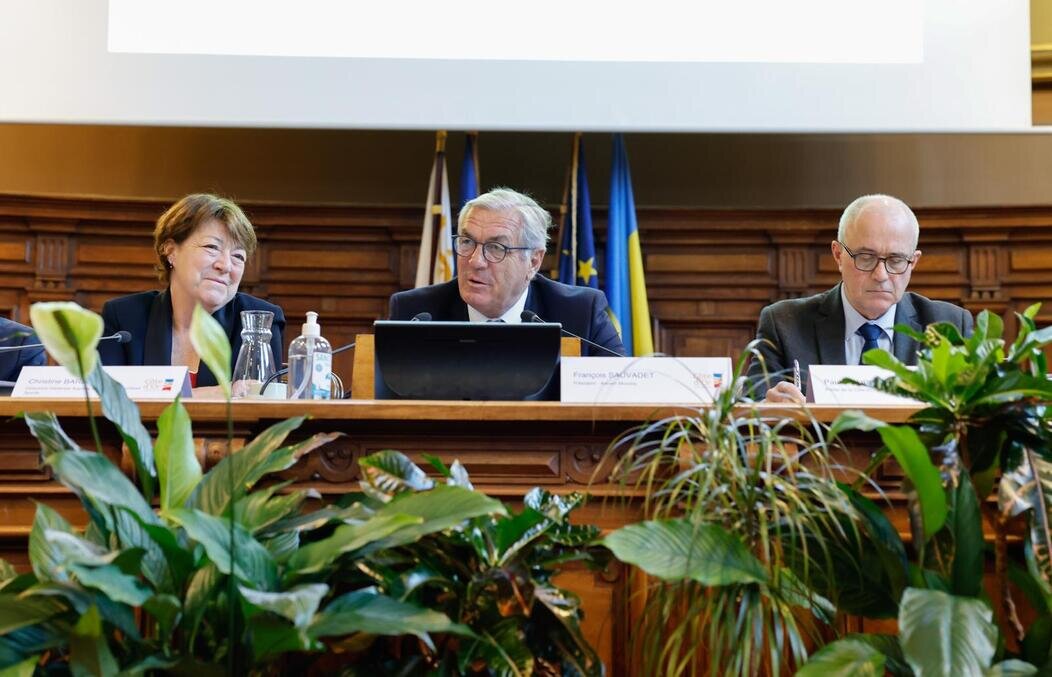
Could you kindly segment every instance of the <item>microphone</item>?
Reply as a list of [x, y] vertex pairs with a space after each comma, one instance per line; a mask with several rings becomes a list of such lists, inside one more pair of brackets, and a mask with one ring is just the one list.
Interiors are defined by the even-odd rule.
[[430, 322], [432, 319], [432, 314], [428, 312], [424, 311], [417, 314], [412, 317], [410, 321], [417, 322]]
[[[616, 357], [623, 357], [625, 356], [607, 347], [571, 332], [560, 326], [561, 332], [570, 337], [575, 338], [590, 346], [596, 348]], [[520, 319], [526, 323], [545, 323], [545, 321], [534, 312], [530, 310], [523, 310], [520, 315]]]
[[[122, 330], [109, 336], [101, 337], [98, 342], [114, 340], [118, 343], [127, 343], [132, 340], [132, 336], [130, 332]], [[39, 343], [27, 344], [16, 346], [0, 346], [0, 353], [15, 352], [27, 349], [44, 348], [44, 344]]]

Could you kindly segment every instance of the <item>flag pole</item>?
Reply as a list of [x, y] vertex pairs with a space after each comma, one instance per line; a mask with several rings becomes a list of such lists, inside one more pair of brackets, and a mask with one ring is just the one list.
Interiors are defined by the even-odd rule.
[[428, 278], [429, 282], [434, 280], [435, 266], [440, 245], [439, 240], [442, 233], [442, 203], [441, 199], [445, 165], [444, 158], [447, 133], [444, 129], [436, 132], [435, 168], [433, 173], [435, 178], [435, 182], [433, 187], [434, 193], [438, 198], [431, 206], [432, 231], [431, 250], [432, 254], [428, 266], [429, 273]]

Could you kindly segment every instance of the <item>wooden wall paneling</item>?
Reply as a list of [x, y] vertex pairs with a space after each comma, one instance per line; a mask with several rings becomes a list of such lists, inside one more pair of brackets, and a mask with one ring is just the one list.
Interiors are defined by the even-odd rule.
[[[754, 335], [760, 309], [775, 300], [822, 292], [840, 279], [829, 250], [839, 214], [834, 210], [734, 210], [642, 208], [638, 215], [656, 347], [667, 354], [737, 354]], [[412, 207], [356, 206], [249, 203], [242, 204], [256, 228], [260, 246], [246, 271], [241, 289], [281, 304], [287, 315], [286, 343], [297, 335], [306, 310], [318, 310], [326, 337], [336, 346], [349, 342], [358, 333], [370, 333], [373, 320], [386, 317], [389, 294], [413, 285], [421, 222], [421, 209]], [[162, 201], [0, 195], [0, 311], [25, 322], [31, 302], [73, 299], [97, 311], [107, 298], [158, 287], [153, 269], [152, 231], [155, 220], [169, 205]], [[1015, 329], [1013, 313], [1052, 296], [1052, 206], [920, 209], [922, 261], [912, 277], [911, 290], [963, 305], [976, 314], [985, 307], [1004, 315], [1009, 334]], [[595, 209], [597, 256], [605, 264], [605, 211]], [[336, 356], [336, 369], [349, 383], [353, 353]], [[1052, 322], [1051, 307], [1040, 315], [1041, 322]], [[548, 254], [544, 269], [555, 266], [555, 256]]]

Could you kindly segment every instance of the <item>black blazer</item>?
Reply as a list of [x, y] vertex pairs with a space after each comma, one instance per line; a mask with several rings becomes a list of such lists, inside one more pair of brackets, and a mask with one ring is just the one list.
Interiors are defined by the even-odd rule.
[[[17, 351], [0, 352], [0, 381], [16, 381], [23, 366], [42, 366], [46, 364], [47, 358], [44, 348], [29, 348]], [[0, 346], [9, 347], [20, 346], [39, 343], [38, 338], [31, 328], [8, 319], [0, 317]]]
[[[112, 341], [100, 343], [99, 350], [104, 365], [170, 365], [172, 345], [172, 307], [169, 292], [165, 290], [143, 292], [113, 299], [103, 304], [102, 315], [105, 323], [104, 336], [122, 330], [130, 332], [133, 340], [123, 345]], [[285, 328], [285, 318], [280, 307], [239, 291], [233, 299], [212, 315], [226, 331], [232, 350], [232, 370], [242, 344], [240, 312], [244, 310], [266, 310], [274, 313], [271, 344], [276, 363], [279, 368], [283, 357], [283, 332]], [[195, 381], [198, 387], [217, 385], [216, 378], [202, 361]]]
[[[561, 323], [565, 330], [586, 338], [621, 355], [625, 354], [624, 346], [609, 316], [607, 300], [603, 292], [592, 288], [567, 285], [536, 275], [530, 283], [525, 309], [533, 311], [544, 321]], [[449, 282], [397, 293], [390, 298], [389, 317], [393, 320], [410, 320], [420, 312], [430, 312], [434, 321], [469, 321], [467, 306], [460, 296], [457, 279], [455, 279]], [[582, 356], [603, 356], [608, 354], [582, 342]]]
[[[808, 383], [808, 369], [811, 364], [843, 365], [845, 360], [844, 343], [845, 321], [839, 283], [830, 290], [807, 298], [782, 300], [764, 308], [760, 316], [757, 338], [769, 341], [758, 344], [757, 348], [764, 358], [771, 383], [763, 383], [763, 369], [758, 360], [752, 359], [748, 369], [749, 383], [754, 389], [752, 395], [761, 399], [769, 387], [791, 375], [794, 359], [800, 362], [802, 382]], [[968, 311], [950, 303], [929, 299], [916, 293], [906, 292], [896, 306], [895, 324], [905, 324], [921, 333], [930, 323], [951, 322], [966, 336], [971, 336], [974, 320]], [[901, 332], [894, 332], [891, 352], [900, 360], [909, 365], [916, 364], [917, 344], [913, 338]]]

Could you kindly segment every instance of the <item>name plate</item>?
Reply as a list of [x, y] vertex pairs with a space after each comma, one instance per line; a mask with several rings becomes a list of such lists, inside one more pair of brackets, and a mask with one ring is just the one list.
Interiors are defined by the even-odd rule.
[[[187, 366], [105, 366], [103, 370], [124, 387], [129, 397], [133, 399], [150, 399], [173, 400], [178, 394], [186, 398], [191, 396]], [[84, 398], [84, 383], [61, 366], [27, 366], [22, 368], [12, 392], [12, 397], [36, 398]], [[90, 397], [97, 398], [95, 391], [89, 385], [88, 389]]]
[[811, 365], [809, 369], [810, 379], [810, 392], [813, 396], [813, 402], [818, 405], [845, 405], [849, 406], [872, 405], [896, 405], [919, 404], [916, 400], [882, 392], [866, 385], [860, 385], [841, 383], [846, 378], [862, 383], [868, 383], [878, 378], [886, 378], [892, 376], [892, 372], [879, 367], [868, 365]]
[[730, 358], [612, 357], [563, 357], [560, 362], [561, 402], [586, 403], [702, 404], [711, 403], [721, 388], [728, 386], [732, 368]]

